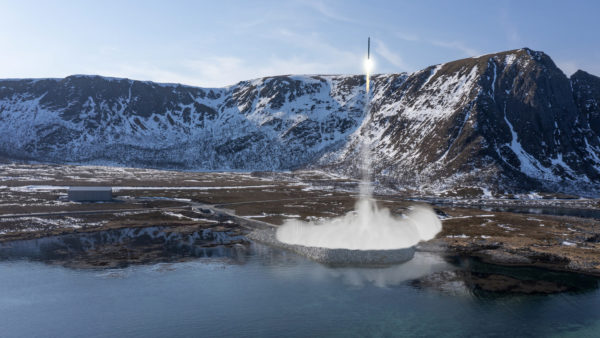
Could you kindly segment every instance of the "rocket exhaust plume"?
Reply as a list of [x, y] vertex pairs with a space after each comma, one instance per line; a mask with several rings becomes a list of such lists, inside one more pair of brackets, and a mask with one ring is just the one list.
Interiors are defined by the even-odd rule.
[[366, 82], [366, 92], [367, 96], [369, 94], [370, 82], [370, 72], [372, 67], [372, 63], [370, 59], [370, 37], [368, 37], [368, 49], [367, 58], [365, 61]]
[[[430, 207], [423, 205], [415, 205], [402, 216], [393, 215], [388, 209], [378, 207], [372, 195], [372, 188], [370, 178], [370, 146], [368, 140], [363, 138], [360, 150], [362, 178], [360, 185], [360, 196], [355, 206], [355, 210], [345, 215], [320, 221], [305, 222], [298, 220], [286, 220], [284, 224], [277, 229], [276, 237], [280, 242], [297, 245], [337, 249], [366, 250], [388, 250], [412, 247], [421, 241], [433, 239], [442, 229], [441, 223], [434, 211]], [[364, 110], [366, 117], [370, 110], [369, 95], [369, 84], [371, 67], [370, 50], [370, 36], [368, 42], [367, 57], [365, 61], [366, 79], [366, 94]]]

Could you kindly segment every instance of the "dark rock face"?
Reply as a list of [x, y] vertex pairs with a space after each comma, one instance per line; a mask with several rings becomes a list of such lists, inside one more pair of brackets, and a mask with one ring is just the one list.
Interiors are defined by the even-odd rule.
[[361, 143], [367, 139], [374, 154], [373, 168], [381, 183], [397, 187], [409, 187], [421, 190], [439, 191], [458, 186], [494, 187], [502, 191], [523, 191], [541, 189], [572, 191], [599, 191], [600, 168], [598, 134], [593, 127], [596, 122], [599, 78], [582, 72], [575, 73], [571, 80], [565, 76], [545, 53], [522, 49], [450, 62], [412, 74], [398, 84], [376, 80], [369, 122], [353, 135], [346, 149], [335, 160], [348, 164], [342, 167], [349, 173], [357, 167], [356, 154]]
[[567, 274], [557, 274], [549, 280], [537, 279], [530, 276], [514, 276], [503, 274], [462, 270], [456, 270], [454, 271], [445, 271], [434, 273], [418, 280], [412, 281], [411, 285], [418, 288], [427, 289], [432, 289], [451, 294], [458, 294], [473, 293], [480, 297], [498, 297], [503, 295], [518, 294], [552, 294], [566, 292], [579, 292], [597, 288], [596, 284], [592, 278], [579, 277], [578, 283], [572, 283], [570, 279], [577, 279]]
[[364, 76], [279, 76], [241, 82], [231, 87], [213, 89], [91, 76], [72, 76], [62, 79], [22, 80], [0, 80], [0, 156], [12, 159], [29, 159], [38, 161], [196, 169], [284, 170], [306, 167], [320, 167], [350, 175], [359, 175], [360, 149], [365, 142], [371, 148], [373, 173], [380, 185], [435, 193], [459, 187], [479, 187], [483, 191], [518, 192], [536, 190], [597, 193], [600, 189], [600, 78], [579, 70], [568, 79], [545, 53], [521, 49], [450, 62], [410, 74], [373, 75], [368, 108], [366, 102]]
[[363, 107], [364, 89], [356, 85], [365, 83], [361, 76], [334, 76], [320, 77], [282, 76], [241, 82], [229, 88], [206, 89], [175, 85], [91, 76], [71, 76], [63, 79], [23, 80], [0, 80], [0, 155], [11, 158], [52, 162], [101, 163], [169, 168], [208, 169], [280, 170], [300, 167], [312, 162], [322, 153], [339, 146], [360, 125], [364, 111], [355, 107]]

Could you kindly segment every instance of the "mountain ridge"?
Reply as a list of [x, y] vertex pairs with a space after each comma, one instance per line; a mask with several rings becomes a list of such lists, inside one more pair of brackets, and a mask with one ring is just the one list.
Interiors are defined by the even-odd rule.
[[364, 75], [285, 75], [255, 79], [220, 88], [207, 88], [77, 74], [61, 79], [42, 79], [0, 80], [0, 153], [7, 158], [48, 162], [92, 164], [107, 163], [120, 165], [201, 170], [285, 170], [303, 168], [319, 168], [357, 177], [360, 145], [366, 142], [373, 152], [373, 174], [378, 183], [396, 189], [412, 189], [428, 193], [466, 186], [501, 192], [542, 189], [572, 192], [597, 192], [600, 179], [600, 78], [580, 70], [567, 77], [545, 53], [525, 48], [447, 62], [412, 73], [373, 74], [367, 110]]
[[[178, 86], [208, 89], [218, 89], [231, 87], [236, 85], [241, 82], [258, 80], [264, 78], [298, 76], [304, 76], [308, 77], [317, 76], [364, 76], [364, 74], [349, 74], [341, 73], [321, 74], [317, 73], [313, 74], [279, 74], [260, 77], [239, 81], [233, 84], [214, 87], [206, 87], [197, 85], [193, 85], [179, 82], [165, 82], [150, 80], [142, 80], [123, 77], [106, 76], [98, 74], [85, 74], [71, 74], [64, 77], [50, 77], [28, 78], [0, 78], [0, 81], [18, 81], [25, 80], [29, 81], [50, 80], [63, 80], [70, 77], [84, 77], [92, 78], [96, 77], [110, 80], [119, 81], [124, 80], [142, 82], [152, 84], [174, 87]], [[449, 63], [463, 60], [474, 59], [495, 55], [520, 51], [527, 50], [534, 52], [534, 50], [528, 47], [523, 47], [521, 48], [493, 53], [489, 53], [446, 62]], [[422, 71], [423, 70], [418, 70], [411, 73], [407, 72], [395, 73], [375, 73], [371, 75], [401, 74], [410, 74]], [[577, 69], [571, 76], [579, 72], [596, 77], [600, 77], [600, 75], [595, 75], [581, 69]], [[433, 67], [444, 64], [446, 63], [439, 63], [441, 64], [431, 65], [425, 68]], [[565, 76], [570, 77], [570, 76], [561, 70]]]

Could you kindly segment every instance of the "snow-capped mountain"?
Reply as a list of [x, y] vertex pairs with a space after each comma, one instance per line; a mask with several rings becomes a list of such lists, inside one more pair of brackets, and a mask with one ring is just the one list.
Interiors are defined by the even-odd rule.
[[[522, 49], [465, 59], [430, 67], [400, 79], [387, 76], [376, 77], [370, 113], [342, 151], [330, 154], [329, 162], [355, 163], [360, 143], [367, 139], [373, 151], [373, 170], [384, 183], [424, 190], [439, 191], [449, 187], [464, 186], [501, 187], [522, 190], [546, 188], [555, 191], [598, 191], [600, 186], [600, 79], [580, 70], [568, 79], [545, 53]], [[356, 165], [341, 165], [346, 169], [356, 168]]]
[[15, 80], [0, 81], [0, 150], [9, 158], [35, 159], [41, 161], [87, 163], [107, 163], [137, 166], [201, 169], [277, 170], [301, 167], [313, 162], [322, 154], [340, 147], [363, 120], [364, 80], [362, 76], [280, 76], [241, 82], [231, 87], [206, 89], [193, 87], [90, 76], [71, 76], [63, 79]]
[[246, 81], [224, 88], [203, 88], [91, 76], [72, 76], [62, 79], [0, 80], [0, 154], [6, 158], [66, 163], [111, 164], [204, 170], [282, 170], [306, 167], [317, 167], [356, 176], [362, 143], [370, 145], [373, 173], [379, 182], [392, 187], [438, 191], [458, 186], [479, 186], [487, 190], [515, 191], [545, 188], [560, 191], [600, 191], [600, 78], [580, 71], [567, 78], [545, 53], [521, 49], [451, 62], [410, 74], [373, 75], [369, 97], [365, 92], [365, 76], [278, 76]]

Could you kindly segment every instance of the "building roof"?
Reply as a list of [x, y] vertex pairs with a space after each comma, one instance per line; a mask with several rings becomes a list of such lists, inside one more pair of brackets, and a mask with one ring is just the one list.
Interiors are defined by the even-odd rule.
[[71, 186], [70, 188], [69, 186], [69, 191], [111, 191], [112, 193], [112, 187], [94, 186]]

